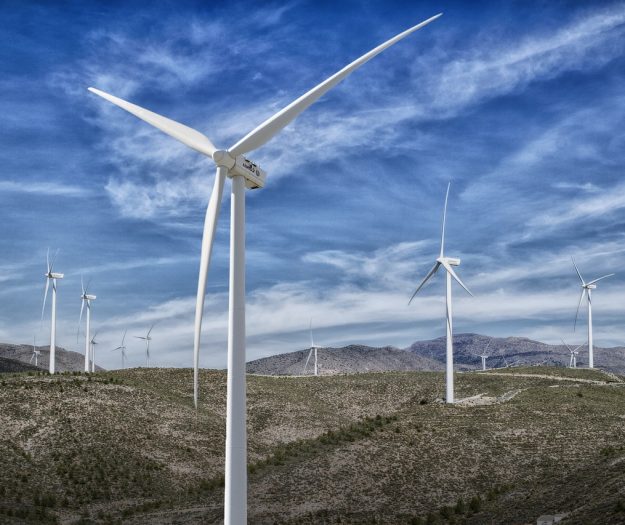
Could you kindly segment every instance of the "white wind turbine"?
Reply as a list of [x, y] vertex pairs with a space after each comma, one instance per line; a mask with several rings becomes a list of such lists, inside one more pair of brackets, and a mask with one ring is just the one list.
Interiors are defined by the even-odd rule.
[[80, 325], [82, 320], [83, 311], [86, 303], [87, 309], [86, 319], [85, 342], [85, 354], [84, 371], [89, 373], [90, 369], [89, 363], [90, 359], [90, 333], [91, 311], [91, 301], [95, 300], [97, 296], [88, 294], [89, 281], [87, 285], [86, 289], [83, 282], [83, 278], [81, 275], [81, 287], [82, 291], [81, 298], [81, 306], [77, 339], [80, 331]]
[[489, 349], [491, 342], [492, 344], [492, 339], [490, 339], [482, 354], [477, 355], [481, 358], [482, 362], [482, 371], [486, 371], [486, 359], [491, 356], [487, 353], [488, 347]]
[[564, 344], [569, 351], [570, 355], [569, 368], [576, 368], [577, 354], [578, 356], [579, 350], [585, 343], [580, 344], [580, 345], [575, 348], [571, 348], [563, 339], [561, 339], [563, 344]]
[[34, 358], [34, 362], [35, 366], [38, 366], [38, 358], [41, 352], [40, 351], [36, 346], [36, 337], [34, 337], [33, 340], [33, 352], [30, 359], [29, 363], [32, 363]]
[[416, 289], [409, 301], [410, 304], [418, 292], [426, 283], [438, 270], [441, 265], [446, 271], [446, 403], [454, 403], [453, 353], [452, 305], [451, 287], [452, 281], [452, 277], [471, 295], [473, 295], [460, 279], [453, 269], [453, 266], [459, 266], [461, 261], [457, 258], [452, 258], [444, 256], [445, 227], [446, 217], [446, 213], [450, 184], [449, 182], [447, 189], [445, 200], [443, 219], [442, 223], [441, 246], [439, 257], [436, 259], [436, 263]]
[[97, 344], [100, 344], [96, 341], [96, 337], [98, 333], [97, 331], [96, 331], [90, 341], [91, 351], [90, 350], [91, 368], [91, 373], [95, 372], [95, 348]]
[[591, 290], [596, 289], [596, 283], [601, 280], [614, 275], [614, 273], [602, 276], [587, 283], [584, 280], [572, 256], [571, 258], [581, 283], [581, 293], [578, 304], [575, 318], [574, 329], [575, 330], [580, 307], [582, 303], [585, 294], [587, 295], [588, 313], [588, 341], [589, 363], [589, 368], [594, 368], [593, 338], [592, 323], [592, 311]]
[[58, 249], [56, 252], [51, 263], [50, 261], [49, 254], [49, 249], [48, 249], [46, 258], [47, 262], [47, 271], [45, 275], [46, 280], [42, 312], [42, 322], [43, 320], [50, 281], [52, 281], [52, 295], [50, 345], [49, 368], [49, 374], [55, 374], [55, 349], [56, 327], [56, 306], [57, 280], [63, 278], [65, 274], [52, 272], [54, 263], [58, 254]]
[[124, 344], [125, 339], [127, 331], [126, 329], [123, 334], [123, 335], [120, 346], [112, 350], [115, 351], [120, 350], [121, 352], [122, 369], [126, 368], [125, 367], [126, 353], [126, 347]]
[[150, 337], [150, 333], [154, 327], [154, 323], [148, 331], [145, 337], [143, 336], [135, 336], [133, 337], [138, 338], [146, 341], [146, 367], [150, 367], [150, 341], [153, 339]]
[[309, 353], [305, 365], [303, 374], [304, 373], [305, 375], [309, 361], [314, 351], [314, 375], [318, 377], [318, 371], [317, 348], [314, 344], [313, 334], [312, 327], [312, 320], [310, 326], [310, 332], [311, 344]]
[[198, 400], [199, 348], [206, 284], [213, 243], [222, 197], [224, 182], [227, 176], [232, 179], [231, 203], [230, 274], [228, 350], [226, 453], [224, 520], [226, 525], [243, 523], [247, 521], [246, 408], [245, 354], [245, 188], [254, 189], [264, 187], [266, 173], [243, 155], [262, 146], [318, 99], [359, 67], [389, 47], [441, 16], [442, 12], [393, 37], [348, 65], [266, 120], [227, 150], [220, 150], [203, 134], [191, 128], [96, 89], [88, 88], [94, 93], [115, 104], [197, 151], [211, 158], [217, 166], [215, 181], [205, 217], [196, 303], [194, 335], [194, 401], [196, 408]]

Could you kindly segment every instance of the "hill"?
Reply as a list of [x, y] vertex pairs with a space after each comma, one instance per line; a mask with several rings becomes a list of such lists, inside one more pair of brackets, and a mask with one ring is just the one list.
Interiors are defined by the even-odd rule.
[[[625, 383], [599, 371], [533, 367], [457, 374], [457, 397], [463, 401], [451, 407], [440, 402], [445, 388], [442, 372], [400, 372], [310, 377], [248, 376], [249, 480], [249, 522], [263, 524], [390, 523], [532, 523], [542, 513], [568, 512], [567, 524], [625, 522]], [[222, 518], [226, 375], [221, 371], [201, 371], [201, 406], [197, 412], [192, 406], [192, 371], [180, 369], [137, 369], [93, 374], [61, 374], [54, 376], [4, 375], [0, 382], [0, 521], [12, 523], [219, 523]]]
[[[416, 342], [404, 350], [393, 347], [373, 347], [361, 345], [352, 345], [340, 348], [319, 348], [318, 355], [320, 373], [324, 375], [342, 373], [351, 373], [373, 371], [404, 371], [415, 370], [432, 371], [443, 370], [445, 365], [446, 340], [444, 336], [436, 339]], [[503, 368], [509, 366], [534, 366], [538, 365], [559, 366], [568, 366], [570, 354], [565, 345], [552, 345], [519, 337], [498, 338], [471, 333], [454, 335], [454, 364], [456, 370], [463, 371], [482, 369], [479, 354], [487, 352], [487, 368]], [[302, 375], [309, 350], [301, 350], [259, 359], [248, 363], [248, 372], [269, 375]], [[595, 347], [595, 366], [615, 373], [625, 374], [625, 347], [603, 348]], [[578, 356], [577, 362], [580, 367], [587, 366], [587, 352], [583, 347]], [[310, 362], [306, 374], [312, 374]]]
[[29, 371], [34, 372], [39, 372], [43, 370], [37, 366], [14, 359], [0, 357], [0, 373], [8, 373], [25, 372]]
[[[57, 372], [61, 372], [84, 371], [84, 354], [67, 350], [61, 347], [56, 347], [55, 352], [55, 364]], [[17, 345], [4, 343], [0, 343], [0, 358], [14, 360], [29, 365], [33, 350], [33, 346], [21, 344]], [[41, 352], [38, 359], [38, 369], [43, 370], [48, 370], [49, 366], [49, 346], [37, 346], [36, 348]], [[96, 370], [104, 370], [96, 365]]]

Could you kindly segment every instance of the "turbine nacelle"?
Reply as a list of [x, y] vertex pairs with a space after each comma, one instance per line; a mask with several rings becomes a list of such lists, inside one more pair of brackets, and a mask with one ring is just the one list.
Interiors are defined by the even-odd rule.
[[437, 262], [440, 262], [442, 265], [444, 261], [451, 266], [459, 266], [461, 261], [459, 258], [445, 257], [441, 257], [437, 258]]
[[95, 295], [87, 294], [83, 294], [81, 297], [81, 299], [90, 301], [96, 299], [96, 297]]
[[212, 157], [217, 166], [228, 168], [228, 176], [231, 178], [237, 175], [243, 176], [246, 181], [246, 187], [249, 189], [256, 189], [264, 187], [267, 173], [255, 163], [242, 155], [233, 158], [228, 151], [222, 150], [218, 150], [214, 152]]
[[64, 276], [65, 275], [61, 273], [49, 272], [45, 274], [43, 274], [47, 277], [53, 279], [62, 279]]
[[590, 289], [590, 290], [598, 288], [596, 284], [589, 284], [587, 285], [581, 286], [585, 289]]

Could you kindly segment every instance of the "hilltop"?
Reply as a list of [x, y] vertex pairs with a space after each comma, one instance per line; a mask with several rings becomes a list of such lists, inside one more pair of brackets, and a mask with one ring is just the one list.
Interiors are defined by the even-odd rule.
[[[351, 345], [340, 348], [318, 348], [318, 360], [321, 374], [355, 373], [373, 371], [406, 371], [413, 370], [436, 371], [445, 369], [446, 337], [441, 337], [436, 339], [416, 342], [404, 349], [393, 347], [373, 347], [362, 345]], [[570, 354], [565, 345], [552, 345], [520, 337], [497, 338], [476, 334], [469, 333], [454, 335], [454, 364], [456, 370], [465, 371], [481, 369], [481, 361], [479, 354], [485, 351], [489, 356], [486, 362], [488, 368], [503, 368], [509, 366], [568, 366]], [[304, 367], [309, 349], [266, 357], [252, 361], [247, 364], [247, 372], [268, 375], [303, 375]], [[595, 347], [595, 366], [616, 373], [625, 374], [625, 347], [603, 348]], [[587, 366], [587, 351], [583, 347], [578, 356], [577, 363], [579, 367]], [[310, 362], [306, 374], [311, 374], [312, 367]]]
[[[249, 523], [271, 524], [366, 523], [530, 523], [543, 513], [568, 512], [568, 523], [625, 523], [625, 386], [621, 379], [596, 370], [533, 367], [457, 374], [457, 397], [464, 401], [452, 407], [441, 403], [445, 383], [441, 372], [395, 372], [313, 377], [248, 376], [249, 480]], [[219, 523], [222, 517], [226, 374], [222, 371], [201, 371], [201, 408], [196, 412], [192, 405], [192, 371], [182, 369], [137, 369], [93, 374], [6, 374], [0, 381], [0, 521], [15, 523]]]

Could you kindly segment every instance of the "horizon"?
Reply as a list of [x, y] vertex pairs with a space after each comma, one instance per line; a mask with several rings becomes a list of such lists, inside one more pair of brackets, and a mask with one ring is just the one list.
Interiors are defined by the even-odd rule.
[[[524, 337], [549, 344], [586, 338], [585, 308], [573, 334], [573, 322], [580, 290], [571, 255], [587, 281], [615, 271], [616, 275], [600, 283], [593, 299], [595, 344], [604, 348], [624, 345], [625, 274], [619, 274], [616, 258], [624, 252], [625, 184], [620, 180], [625, 164], [625, 53], [625, 5], [621, 2], [582, 4], [505, 3], [471, 8], [459, 2], [425, 2], [418, 5], [292, 2], [283, 5], [166, 3], [146, 11], [127, 6], [92, 2], [62, 8], [33, 4], [0, 8], [6, 23], [0, 30], [7, 71], [2, 81], [4, 115], [0, 202], [6, 212], [2, 233], [4, 260], [0, 267], [0, 341], [26, 345], [36, 333], [38, 346], [46, 346], [49, 336], [49, 304], [41, 324], [46, 249], [60, 250], [55, 270], [66, 274], [58, 284], [57, 345], [82, 354], [84, 337], [77, 344], [81, 273], [94, 295], [92, 329], [99, 332], [98, 365], [113, 370], [120, 362], [113, 351], [127, 327], [128, 366], [142, 366], [142, 342], [133, 340], [155, 322], [150, 358], [155, 366], [192, 367], [194, 310], [202, 223], [215, 172], [205, 158], [86, 91], [91, 85], [200, 130], [221, 147], [234, 143], [266, 118], [357, 57], [397, 33], [441, 11], [445, 14], [372, 60], [322, 98], [250, 158], [268, 172], [266, 189], [247, 193], [247, 361], [308, 347], [311, 318], [317, 344], [335, 348], [357, 339], [367, 346], [388, 345], [399, 347], [444, 336], [444, 281], [439, 273], [408, 308], [408, 299], [437, 257], [445, 187], [451, 180], [445, 251], [462, 259], [458, 274], [476, 296], [472, 298], [454, 284], [455, 334], [488, 332], [494, 337]], [[226, 188], [208, 280], [200, 362], [202, 368], [225, 368], [228, 282], [229, 192]], [[247, 31], [230, 31], [231, 19], [241, 20]]]

